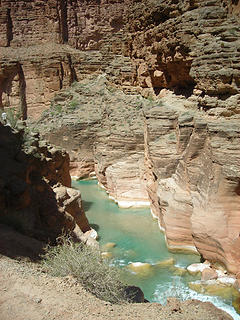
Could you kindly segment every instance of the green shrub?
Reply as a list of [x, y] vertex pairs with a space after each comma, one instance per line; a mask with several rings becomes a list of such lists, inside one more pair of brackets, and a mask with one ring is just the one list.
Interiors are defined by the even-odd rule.
[[137, 102], [136, 106], [136, 110], [138, 110], [142, 109], [142, 102]]
[[68, 239], [64, 239], [62, 244], [47, 249], [46, 253], [43, 257], [43, 265], [45, 270], [56, 276], [64, 276], [71, 275], [77, 279], [77, 280], [85, 289], [101, 299], [113, 303], [120, 303], [127, 302], [127, 298], [125, 292], [126, 286], [121, 281], [121, 270], [115, 267], [111, 267], [108, 263], [101, 259], [100, 253], [97, 250], [83, 244], [78, 243], [74, 243]]
[[173, 140], [176, 141], [176, 134], [174, 132], [170, 134], [169, 133], [168, 138], [169, 140]]
[[68, 107], [70, 110], [74, 110], [78, 108], [79, 104], [80, 103], [76, 100], [74, 99], [70, 101]]
[[41, 115], [41, 120], [44, 120], [48, 118], [49, 116], [49, 109], [47, 109], [43, 111]]
[[57, 114], [62, 114], [63, 111], [63, 107], [61, 105], [57, 104], [58, 105], [54, 105], [54, 112], [55, 110]]

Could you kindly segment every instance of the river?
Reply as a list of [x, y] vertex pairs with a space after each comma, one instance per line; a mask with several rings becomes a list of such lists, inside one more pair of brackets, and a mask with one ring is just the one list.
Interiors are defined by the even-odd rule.
[[81, 191], [85, 211], [88, 219], [92, 227], [98, 232], [100, 245], [103, 251], [112, 258], [109, 262], [126, 270], [124, 273], [125, 280], [130, 284], [135, 285], [140, 287], [144, 293], [145, 298], [151, 302], [158, 302], [164, 305], [168, 296], [174, 296], [183, 300], [188, 299], [198, 299], [202, 301], [210, 301], [216, 306], [228, 312], [235, 320], [239, 320], [240, 318], [233, 307], [231, 298], [224, 299], [216, 296], [210, 296], [198, 293], [188, 288], [189, 281], [198, 280], [197, 276], [192, 276], [184, 269], [190, 264], [199, 262], [200, 257], [194, 254], [172, 253], [168, 251], [165, 242], [164, 235], [160, 230], [158, 226], [157, 221], [152, 218], [149, 208], [143, 209], [122, 209], [118, 207], [116, 203], [110, 200], [106, 192], [99, 187], [96, 180], [86, 180], [84, 181], [73, 181], [73, 186]]

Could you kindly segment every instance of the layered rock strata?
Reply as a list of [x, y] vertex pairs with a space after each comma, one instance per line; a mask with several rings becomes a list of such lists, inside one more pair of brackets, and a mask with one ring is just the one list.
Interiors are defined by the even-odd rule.
[[119, 203], [120, 206], [126, 207], [134, 205], [139, 206], [149, 205], [148, 197], [145, 186], [144, 169], [144, 147], [142, 102], [150, 103], [139, 95], [127, 95], [108, 84], [104, 76], [100, 76], [92, 80], [88, 79], [80, 83], [74, 84], [71, 89], [64, 91], [56, 96], [52, 107], [43, 117], [38, 125], [44, 137], [52, 142], [65, 148], [69, 152], [71, 161], [71, 175], [80, 178], [86, 177], [94, 171], [101, 185], [106, 188], [110, 196]]
[[129, 85], [133, 70], [130, 59], [121, 55], [123, 36], [122, 30], [124, 17], [127, 10], [128, 1], [119, 0], [112, 3], [105, 1], [100, 2], [96, 0], [88, 1], [68, 1], [62, 0], [40, 1], [32, 0], [27, 2], [19, 1], [3, 0], [0, 4], [0, 45], [1, 49], [0, 56], [0, 108], [14, 107], [21, 110], [23, 117], [38, 118], [45, 109], [50, 106], [50, 102], [56, 92], [67, 87], [76, 80], [82, 79], [88, 74], [106, 72], [120, 84]]
[[1, 223], [9, 224], [29, 236], [45, 241], [49, 240], [53, 241], [64, 232], [71, 233], [77, 224], [83, 232], [90, 230], [88, 222], [83, 211], [80, 192], [71, 188], [71, 181], [69, 173], [69, 158], [67, 153], [58, 148], [54, 147], [43, 141], [39, 141], [37, 134], [29, 133], [21, 131], [17, 132], [12, 131], [11, 127], [0, 124], [0, 134], [1, 138], [0, 147], [0, 187], [1, 191], [0, 204], [1, 211], [0, 218]]
[[240, 257], [238, 253], [240, 223], [239, 216], [240, 205], [239, 188], [240, 168], [239, 164], [240, 150], [239, 144], [240, 138], [240, 126], [239, 119], [212, 118], [205, 116], [203, 112], [198, 112], [184, 108], [184, 100], [171, 100], [171, 98], [165, 98], [162, 105], [146, 111], [145, 140], [146, 145], [145, 154], [149, 196], [151, 200], [153, 215], [158, 217], [160, 225], [165, 231], [167, 242], [170, 248], [176, 249], [182, 246], [195, 248], [205, 259], [222, 262], [230, 272], [237, 273], [240, 267]]
[[239, 104], [239, 87], [240, 83], [239, 62], [239, 43], [240, 29], [238, 17], [239, 13], [239, 1], [215, 0], [211, 1], [205, 0], [160, 1], [152, 0], [139, 1], [127, 0], [108, 1], [52, 0], [47, 2], [31, 0], [27, 2], [19, 1], [2, 0], [0, 6], [1, 64], [0, 79], [0, 107], [21, 107], [23, 116], [38, 117], [41, 111], [45, 109], [56, 92], [77, 80], [83, 79], [86, 74], [105, 72], [109, 79], [127, 90], [137, 85], [143, 95], [158, 95], [162, 88], [168, 88], [187, 97], [194, 93], [192, 99], [198, 103], [198, 107], [214, 114], [231, 115], [236, 112], [234, 105]]
[[[167, 244], [171, 250], [190, 249], [200, 253], [206, 260], [222, 262], [230, 272], [237, 273], [240, 267], [237, 247], [239, 240], [239, 211], [240, 207], [239, 186], [240, 127], [238, 114], [227, 118], [210, 116], [202, 110], [197, 110], [191, 98], [179, 97], [167, 91], [162, 91], [160, 100], [156, 101], [145, 99], [138, 95], [127, 95], [113, 87], [101, 76], [94, 80], [87, 80], [83, 83], [75, 84], [71, 89], [56, 96], [55, 105], [42, 120], [41, 130], [48, 139], [71, 150], [74, 170], [78, 177], [85, 176], [95, 169], [99, 181], [119, 204], [124, 206], [146, 204], [149, 198], [153, 216], [158, 218], [160, 227], [165, 231]], [[64, 131], [63, 142], [60, 136]]]
[[208, 112], [217, 113], [234, 114], [234, 108], [231, 102], [228, 107], [228, 98], [235, 96], [234, 105], [239, 104], [239, 81], [240, 77], [239, 68], [239, 45], [240, 29], [236, 6], [238, 2], [226, 1], [196, 1], [146, 1], [134, 4], [131, 9], [127, 26], [129, 31], [129, 54], [134, 62], [137, 71], [136, 82], [147, 92], [158, 94], [162, 88], [169, 88], [178, 94], [182, 94], [188, 97], [193, 93], [198, 99], [198, 105]]

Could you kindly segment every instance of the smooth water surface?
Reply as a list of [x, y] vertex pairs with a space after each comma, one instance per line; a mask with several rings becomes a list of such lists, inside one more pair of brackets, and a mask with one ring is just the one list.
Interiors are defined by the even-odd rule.
[[[217, 306], [225, 310], [232, 315], [236, 319], [240, 319], [231, 305], [231, 301], [226, 301], [218, 297], [206, 296], [189, 289], [187, 283], [199, 278], [191, 276], [186, 272], [180, 276], [178, 272], [184, 271], [183, 268], [193, 263], [198, 263], [200, 259], [198, 255], [193, 254], [171, 253], [167, 250], [163, 233], [159, 229], [157, 221], [152, 218], [149, 209], [120, 209], [115, 202], [109, 200], [107, 193], [97, 185], [97, 180], [86, 180], [77, 182], [73, 180], [73, 187], [78, 188], [81, 192], [85, 211], [88, 219], [92, 227], [98, 232], [100, 245], [103, 249], [105, 244], [110, 243], [116, 243], [115, 247], [107, 250], [111, 252], [113, 260], [110, 262], [125, 269], [125, 280], [130, 284], [138, 286], [142, 289], [147, 300], [156, 302], [165, 303], [168, 296], [175, 296], [184, 300], [194, 298], [204, 301], [211, 301]], [[152, 264], [140, 272], [129, 271], [129, 264], [133, 262], [138, 262], [147, 263]], [[156, 263], [173, 258], [175, 262], [165, 267], [159, 266]]]

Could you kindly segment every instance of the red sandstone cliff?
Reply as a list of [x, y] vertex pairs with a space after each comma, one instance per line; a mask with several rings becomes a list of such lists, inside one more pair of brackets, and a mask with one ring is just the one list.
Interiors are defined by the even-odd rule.
[[170, 248], [174, 249], [195, 247], [205, 258], [213, 262], [221, 262], [230, 272], [237, 273], [240, 269], [240, 259], [238, 247], [240, 242], [239, 232], [240, 228], [240, 199], [239, 195], [240, 171], [239, 159], [240, 155], [240, 124], [239, 119], [230, 119], [226, 120], [207, 117], [205, 114], [184, 108], [184, 101], [165, 99], [161, 108], [155, 107], [146, 111], [145, 132], [145, 155], [147, 178], [147, 187], [152, 206], [151, 207], [153, 215], [159, 219], [160, 226], [165, 230], [167, 243]]
[[[77, 0], [71, 1], [64, 0], [38, 1], [19, 1], [3, 0], [0, 5], [0, 106], [21, 107], [24, 117], [29, 116], [37, 118], [49, 104], [55, 93], [61, 89], [69, 86], [73, 81], [84, 78], [86, 74], [103, 71], [107, 69], [115, 58], [115, 53], [121, 53], [123, 17], [127, 8], [128, 1], [81, 1]], [[124, 68], [122, 78], [127, 77], [131, 74], [131, 66], [127, 69], [125, 59], [116, 62]]]

